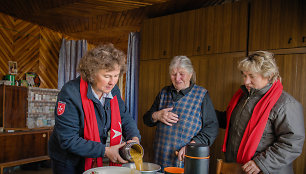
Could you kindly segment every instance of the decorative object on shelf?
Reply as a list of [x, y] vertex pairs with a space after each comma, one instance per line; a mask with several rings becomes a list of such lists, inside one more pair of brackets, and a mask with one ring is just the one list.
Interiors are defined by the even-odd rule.
[[10, 74], [5, 76], [5, 80], [6, 80], [10, 81], [10, 85], [14, 86], [15, 84], [15, 75], [12, 75]]
[[34, 72], [29, 72], [25, 74], [25, 77], [28, 84], [28, 86], [33, 87], [39, 87], [40, 85], [40, 79], [38, 75]]
[[15, 61], [8, 61], [9, 70], [9, 74], [17, 74], [18, 70], [17, 69], [17, 62]]
[[50, 127], [54, 126], [55, 122], [54, 117], [54, 110], [56, 103], [59, 90], [57, 89], [49, 89], [33, 87], [28, 87], [28, 108], [27, 127], [31, 129], [38, 128], [46, 127]]
[[26, 80], [19, 80], [19, 86], [29, 87], [28, 86], [28, 84]]

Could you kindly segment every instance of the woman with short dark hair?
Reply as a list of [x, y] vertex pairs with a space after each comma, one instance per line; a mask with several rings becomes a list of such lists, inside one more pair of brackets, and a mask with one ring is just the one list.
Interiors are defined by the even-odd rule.
[[[139, 143], [140, 139], [140, 135], [136, 123], [129, 114], [121, 97], [119, 88], [116, 84], [120, 76], [125, 71], [125, 54], [111, 45], [101, 45], [87, 52], [85, 56], [80, 61], [78, 67], [79, 77], [66, 83], [63, 87], [58, 95], [55, 114], [55, 124], [54, 129], [49, 141], [49, 154], [51, 158], [53, 173], [58, 174], [73, 174], [82, 173], [90, 168], [102, 166], [102, 157], [107, 157], [110, 161], [110, 165], [119, 165], [128, 162], [120, 157], [118, 149], [125, 144], [122, 140], [123, 136], [128, 143], [133, 141]], [[108, 137], [110, 138], [110, 146], [106, 146], [106, 142]]]

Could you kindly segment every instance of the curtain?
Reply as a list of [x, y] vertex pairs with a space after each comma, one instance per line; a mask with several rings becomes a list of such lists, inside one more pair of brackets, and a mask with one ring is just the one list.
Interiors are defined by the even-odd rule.
[[129, 111], [131, 115], [137, 123], [138, 109], [138, 90], [139, 70], [139, 63], [140, 49], [139, 45], [140, 39], [140, 33], [138, 32], [133, 32], [129, 34], [128, 44], [127, 57], [127, 64], [126, 81], [125, 98], [125, 102]]
[[61, 89], [64, 84], [70, 80], [75, 79], [79, 74], [76, 72], [77, 66], [81, 58], [83, 57], [87, 50], [87, 41], [85, 40], [76, 40], [78, 41], [72, 40], [65, 40], [63, 37], [62, 43], [59, 54], [58, 76], [58, 89]]

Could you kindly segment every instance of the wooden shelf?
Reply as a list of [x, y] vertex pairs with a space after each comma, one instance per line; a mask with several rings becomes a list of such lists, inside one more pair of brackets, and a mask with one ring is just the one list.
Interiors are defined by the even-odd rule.
[[51, 159], [47, 156], [39, 156], [41, 157], [37, 157], [25, 159], [9, 162], [4, 163], [0, 163], [1, 172], [0, 174], [3, 174], [3, 169], [7, 167], [10, 167], [24, 164], [36, 162], [41, 161], [47, 160]]

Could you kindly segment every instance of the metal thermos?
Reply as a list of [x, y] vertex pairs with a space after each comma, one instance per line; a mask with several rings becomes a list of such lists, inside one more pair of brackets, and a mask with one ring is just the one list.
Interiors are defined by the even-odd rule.
[[209, 156], [210, 158], [209, 151], [209, 146], [201, 144], [193, 143], [189, 143], [186, 147], [185, 157], [184, 166], [184, 170], [185, 174], [209, 174]]
[[125, 160], [129, 161], [130, 162], [134, 162], [131, 156], [131, 152], [130, 154], [131, 149], [135, 149], [137, 152], [141, 153], [141, 154], [143, 158], [144, 152], [143, 147], [139, 144], [135, 142], [130, 142], [132, 143], [128, 143], [124, 145], [124, 146], [119, 149], [119, 153], [121, 157]]

